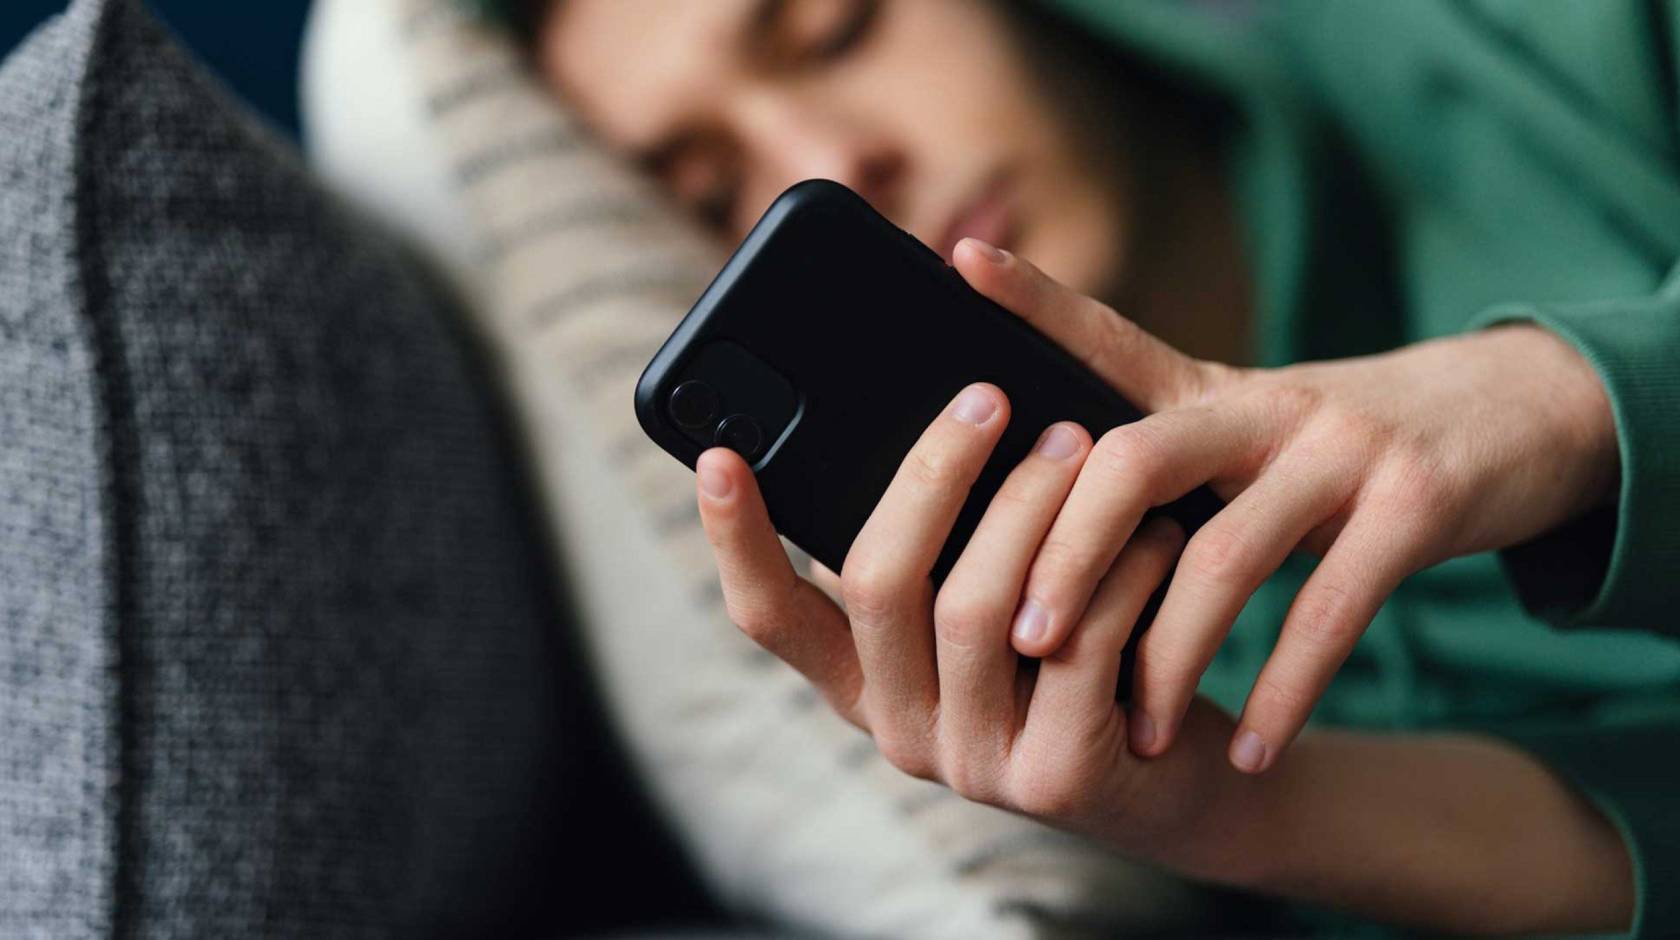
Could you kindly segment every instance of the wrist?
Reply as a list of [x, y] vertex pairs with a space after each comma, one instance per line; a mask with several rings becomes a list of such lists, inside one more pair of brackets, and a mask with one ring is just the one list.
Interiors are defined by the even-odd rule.
[[1207, 777], [1198, 799], [1182, 816], [1184, 821], [1175, 832], [1150, 838], [1151, 850], [1146, 853], [1152, 862], [1193, 879], [1246, 890], [1263, 890], [1280, 882], [1281, 867], [1288, 862], [1283, 856], [1292, 850], [1290, 819], [1298, 790], [1293, 757], [1267, 773], [1253, 776], [1233, 770], [1221, 749], [1207, 768]]
[[1588, 933], [1627, 929], [1633, 910], [1633, 880], [1628, 851], [1614, 825], [1538, 760], [1504, 742], [1469, 735], [1393, 736], [1327, 730], [1303, 737], [1276, 768], [1277, 786], [1264, 792], [1268, 805], [1254, 816], [1256, 826], [1242, 834], [1250, 857], [1228, 883], [1260, 893], [1341, 908], [1383, 921], [1430, 929], [1475, 933]]
[[1221, 833], [1211, 836], [1221, 844], [1209, 848], [1210, 870], [1202, 876], [1223, 885], [1264, 894], [1288, 896], [1306, 866], [1303, 849], [1308, 847], [1310, 827], [1302, 817], [1312, 811], [1310, 778], [1315, 772], [1318, 735], [1308, 731], [1296, 740], [1287, 758], [1259, 776], [1233, 772], [1229, 795], [1222, 805]]
[[1615, 418], [1604, 383], [1591, 363], [1569, 341], [1537, 323], [1509, 322], [1486, 329], [1481, 335], [1490, 345], [1497, 344], [1492, 353], [1526, 376], [1537, 408], [1543, 409], [1553, 448], [1567, 457], [1566, 491], [1579, 494], [1572, 516], [1615, 501], [1620, 483], [1620, 452]]

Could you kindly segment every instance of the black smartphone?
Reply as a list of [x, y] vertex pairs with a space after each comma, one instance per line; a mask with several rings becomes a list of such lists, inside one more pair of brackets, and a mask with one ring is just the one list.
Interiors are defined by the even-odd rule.
[[[839, 183], [813, 179], [790, 188], [770, 207], [646, 368], [634, 393], [637, 417], [650, 438], [692, 469], [703, 450], [720, 445], [735, 449], [751, 464], [777, 531], [835, 572], [915, 441], [962, 387], [980, 380], [1001, 387], [1011, 402], [1011, 421], [973, 488], [932, 573], [936, 584], [949, 572], [1006, 475], [1027, 455], [1046, 426], [1065, 419], [1081, 423], [1093, 436], [1141, 417], [1140, 412], [1066, 350], [972, 288], [940, 256], [875, 212], [863, 199]], [[1218, 498], [1204, 488], [1160, 509], [1192, 532], [1219, 508]]]

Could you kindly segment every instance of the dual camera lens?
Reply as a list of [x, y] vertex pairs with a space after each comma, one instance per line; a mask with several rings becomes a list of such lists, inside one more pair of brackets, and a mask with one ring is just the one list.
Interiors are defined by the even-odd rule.
[[692, 379], [679, 385], [670, 395], [668, 408], [672, 418], [678, 425], [686, 430], [703, 434], [709, 432], [714, 444], [727, 447], [749, 460], [756, 458], [765, 446], [765, 433], [759, 422], [749, 415], [735, 414], [719, 420], [722, 409], [722, 402], [716, 390], [706, 382]]

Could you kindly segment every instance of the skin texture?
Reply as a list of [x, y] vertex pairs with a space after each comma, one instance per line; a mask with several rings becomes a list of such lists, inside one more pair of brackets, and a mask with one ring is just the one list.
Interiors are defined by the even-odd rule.
[[[1478, 933], [1625, 929], [1633, 912], [1631, 862], [1613, 826], [1539, 763], [1497, 741], [1472, 737], [1323, 734], [1304, 740], [1297, 760], [1277, 760], [1380, 603], [1404, 575], [1451, 556], [1523, 541], [1604, 498], [1615, 475], [1614, 439], [1596, 378], [1564, 343], [1535, 327], [1509, 327], [1358, 360], [1248, 371], [1187, 358], [1096, 301], [1061, 286], [1020, 258], [965, 240], [955, 265], [972, 286], [1070, 349], [1152, 415], [1093, 441], [1074, 425], [1054, 425], [1008, 479], [948, 578], [936, 593], [928, 576], [965, 497], [1010, 417], [1006, 396], [985, 383], [966, 388], [917, 442], [849, 553], [833, 598], [792, 569], [744, 461], [723, 448], [704, 453], [698, 467], [699, 504], [732, 618], [754, 639], [809, 677], [839, 713], [872, 734], [884, 755], [906, 773], [943, 782], [968, 798], [1027, 813], [1189, 875], [1337, 906], [1401, 924]], [[1248, 593], [1297, 544], [1326, 556], [1295, 602], [1275, 650], [1238, 722], [1194, 696], [1194, 683]], [[1168, 521], [1137, 528], [1142, 513], [1207, 481], [1231, 501], [1189, 544]], [[1139, 646], [1138, 705], [1129, 714], [1112, 698], [1122, 649], [1143, 603], [1178, 562], [1158, 621]], [[1010, 631], [1025, 598], [1043, 599], [1050, 630], [1029, 643]], [[1148, 742], [1134, 730], [1141, 714], [1160, 716]]]
[[[1386, 597], [1407, 574], [1452, 557], [1521, 543], [1613, 498], [1618, 472], [1614, 425], [1598, 377], [1568, 345], [1536, 327], [1505, 327], [1357, 359], [1264, 370], [1240, 368], [1249, 289], [1213, 139], [1167, 120], [1148, 120], [1148, 140], [1129, 133], [1136, 117], [1173, 111], [1123, 97], [1100, 114], [1058, 104], [1092, 79], [1078, 63], [1048, 79], [1006, 16], [979, 0], [566, 0], [538, 37], [543, 72], [608, 142], [637, 158], [730, 241], [788, 184], [817, 175], [849, 184], [895, 222], [949, 256], [970, 284], [1071, 350], [1151, 416], [1094, 441], [1076, 424], [1045, 428], [1040, 449], [1016, 470], [940, 592], [927, 576], [972, 481], [1010, 417], [1000, 389], [973, 386], [925, 432], [839, 573], [800, 578], [781, 549], [745, 463], [724, 450], [701, 457], [698, 496], [732, 616], [750, 636], [806, 674], [843, 716], [869, 731], [892, 763], [974, 799], [1029, 814], [1193, 876], [1340, 906], [1389, 920], [1460, 932], [1625, 928], [1633, 907], [1629, 858], [1612, 826], [1542, 765], [1499, 742], [1477, 738], [1310, 734], [1282, 761], [1327, 685]], [[1250, 594], [1295, 550], [1323, 557], [1289, 612], [1276, 648], [1236, 720], [1195, 697], [1196, 684]], [[1167, 523], [1137, 529], [1143, 512], [1209, 482], [1229, 505], [1188, 542]], [[1145, 597], [1172, 571], [1166, 602], [1140, 647], [1133, 709], [1112, 700], [1121, 650]], [[993, 234], [1010, 252], [952, 235]]]

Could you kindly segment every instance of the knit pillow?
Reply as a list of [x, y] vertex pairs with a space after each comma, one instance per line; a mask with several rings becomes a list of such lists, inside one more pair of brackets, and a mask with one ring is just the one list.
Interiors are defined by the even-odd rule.
[[450, 0], [324, 0], [318, 3], [305, 68], [306, 119], [315, 157], [328, 177], [443, 253], [480, 298], [474, 312], [510, 371], [555, 520], [585, 607], [584, 629], [613, 711], [653, 790], [717, 891], [733, 904], [794, 925], [845, 936], [946, 937], [1117, 936], [1191, 925], [1201, 914], [1188, 888], [1079, 840], [905, 776], [882, 760], [869, 739], [834, 716], [799, 676], [753, 646], [727, 620], [694, 506], [692, 474], [644, 439], [630, 408], [632, 388], [641, 369], [718, 267], [723, 253], [682, 219], [647, 184], [601, 152], [537, 82], [510, 41], [466, 17]]
[[0, 68], [0, 756], [0, 937], [477, 935], [509, 929], [540, 874], [533, 864], [546, 833], [557, 712], [549, 646], [557, 609], [483, 382], [450, 326], [451, 309], [388, 241], [362, 229], [308, 181], [297, 162], [206, 81], [134, 0], [77, 0]]

